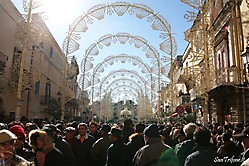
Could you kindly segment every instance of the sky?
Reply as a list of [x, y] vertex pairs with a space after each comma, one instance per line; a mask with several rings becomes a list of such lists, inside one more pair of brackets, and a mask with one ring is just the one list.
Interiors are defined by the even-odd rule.
[[[82, 56], [87, 48], [93, 43], [99, 40], [103, 36], [107, 34], [116, 34], [121, 32], [125, 32], [135, 36], [140, 36], [147, 40], [149, 44], [158, 49], [160, 54], [165, 54], [159, 48], [159, 44], [163, 41], [160, 37], [160, 32], [153, 30], [150, 23], [145, 19], [139, 19], [127, 13], [123, 16], [117, 16], [116, 14], [110, 15], [105, 15], [105, 18], [101, 20], [94, 20], [93, 24], [88, 24], [88, 29], [85, 33], [80, 33], [80, 49], [72, 54], [77, 57], [78, 64], [81, 64]], [[97, 0], [38, 0], [43, 4], [32, 12], [44, 12], [43, 16], [46, 18], [45, 22], [61, 48], [68, 31], [69, 25], [77, 18], [85, 13], [91, 8], [99, 4], [103, 4], [107, 5], [118, 1], [111, 0], [107, 1]], [[191, 27], [192, 23], [187, 21], [184, 17], [188, 10], [192, 10], [189, 6], [177, 0], [124, 0], [121, 2], [128, 2], [132, 4], [143, 4], [151, 8], [155, 14], [159, 13], [166, 19], [171, 28], [171, 32], [176, 40], [177, 44], [177, 55], [183, 54], [188, 43], [184, 39], [184, 31]], [[128, 44], [123, 45], [113, 44], [111, 46], [103, 48], [98, 56], [93, 59], [95, 64], [103, 62], [103, 59], [111, 55], [127, 54], [137, 56], [143, 59], [146, 63], [150, 64], [149, 60], [147, 60], [142, 51], [133, 47]], [[103, 78], [111, 71], [123, 68], [133, 69], [139, 72], [133, 65], [119, 63], [119, 64], [113, 66], [108, 69], [105, 69], [105, 73], [99, 73], [97, 77]], [[23, 13], [22, 0], [12, 0], [12, 1], [20, 12]]]

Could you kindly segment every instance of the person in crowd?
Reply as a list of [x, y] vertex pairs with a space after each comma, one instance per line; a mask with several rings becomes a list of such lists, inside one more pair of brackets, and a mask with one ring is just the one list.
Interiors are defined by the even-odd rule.
[[[244, 128], [244, 124], [242, 123], [238, 123], [234, 128], [232, 135], [236, 135], [241, 133], [242, 132]], [[240, 139], [235, 139], [234, 141], [236, 145], [237, 147], [238, 145], [239, 150], [240, 148], [241, 154], [244, 150], [244, 148], [243, 147]]]
[[10, 131], [17, 136], [17, 138], [14, 144], [15, 149], [15, 153], [20, 156], [29, 161], [34, 161], [35, 156], [33, 152], [29, 149], [24, 147], [25, 143], [27, 144], [29, 143], [25, 142], [26, 140], [26, 135], [22, 126], [18, 125], [15, 125], [9, 128]]
[[98, 127], [99, 127], [98, 123], [94, 121], [90, 121], [89, 124], [89, 135], [93, 136], [95, 139], [96, 140], [98, 140], [101, 136], [100, 132], [98, 131]]
[[135, 155], [135, 154], [137, 151], [138, 150], [145, 145], [144, 137], [143, 132], [145, 128], [145, 124], [141, 123], [140, 123], [135, 126], [135, 133], [130, 136], [129, 139], [130, 140], [127, 145], [127, 161], [129, 162], [128, 165], [132, 166], [132, 160]]
[[122, 132], [119, 128], [115, 128], [113, 127], [109, 133], [110, 137], [109, 135], [111, 141], [111, 145], [109, 147], [107, 151], [107, 158], [106, 165], [104, 166], [125, 166], [127, 165], [126, 154], [126, 145], [123, 141], [122, 136]]
[[76, 159], [76, 165], [79, 166], [83, 165], [85, 166], [89, 166], [93, 165], [93, 162], [91, 158], [90, 153], [91, 148], [95, 141], [95, 138], [88, 134], [87, 131], [87, 124], [85, 123], [79, 123], [77, 129], [79, 134], [76, 136], [71, 145], [72, 149], [73, 152]]
[[211, 134], [211, 143], [213, 143], [216, 147], [217, 145], [217, 137], [218, 135], [216, 130], [210, 130]]
[[194, 133], [194, 141], [196, 142], [197, 146], [195, 149], [195, 152], [194, 152], [187, 156], [186, 160], [185, 161], [184, 166], [200, 166], [198, 165], [207, 166], [214, 166], [219, 164], [221, 164], [216, 161], [217, 154], [215, 150], [216, 149], [213, 149], [211, 142], [210, 144], [210, 139], [211, 135], [209, 130], [207, 128], [203, 127], [198, 127]]
[[238, 140], [242, 142], [242, 145], [244, 149], [244, 153], [243, 151], [240, 156], [241, 160], [241, 162], [243, 162], [249, 158], [249, 126], [247, 127], [245, 127], [241, 133], [234, 135], [232, 136], [237, 140]]
[[193, 123], [190, 123], [186, 124], [183, 128], [183, 130], [186, 136], [185, 140], [181, 143], [180, 144], [175, 150], [177, 157], [178, 157], [180, 166], [183, 166], [186, 158], [189, 154], [191, 154], [193, 149], [196, 145], [194, 140], [193, 139], [193, 134], [197, 128], [197, 125]]
[[136, 166], [154, 165], [158, 165], [177, 166], [178, 164], [178, 160], [172, 148], [161, 141], [161, 137], [159, 133], [159, 130], [156, 124], [152, 124], [145, 128], [144, 133], [144, 137], [146, 144], [146, 145], [139, 149], [136, 153], [133, 159], [133, 165]]
[[74, 139], [75, 135], [75, 128], [73, 127], [68, 127], [66, 128], [65, 129], [65, 134], [64, 138], [71, 147], [71, 145]]
[[30, 162], [26, 160], [20, 156], [16, 154], [15, 153], [15, 149], [14, 145], [16, 140], [17, 140], [17, 136], [8, 130], [4, 129], [0, 130], [0, 165], [5, 166], [34, 166], [34, 162]]
[[124, 125], [122, 129], [122, 136], [124, 143], [128, 143], [129, 141], [129, 136], [133, 134], [134, 132], [134, 124], [132, 120], [131, 119], [127, 119], [124, 121]]
[[111, 129], [110, 125], [106, 124], [101, 127], [100, 132], [102, 137], [96, 141], [93, 145], [91, 149], [91, 155], [95, 166], [105, 166], [107, 157], [107, 150], [110, 145], [111, 145], [111, 141], [108, 134], [109, 133]]
[[166, 126], [166, 128], [164, 128], [162, 134], [164, 143], [167, 145], [169, 145], [171, 147], [175, 147], [175, 146], [177, 142], [170, 136], [171, 128], [170, 126]]
[[223, 133], [221, 139], [222, 137], [222, 145], [219, 147], [218, 148], [217, 152], [220, 158], [221, 157], [229, 157], [229, 158], [233, 157], [238, 158], [238, 156], [239, 156], [241, 152], [238, 146], [237, 147], [235, 143], [234, 143], [232, 139], [232, 135], [230, 133], [227, 132]]
[[177, 142], [174, 148], [175, 154], [178, 149], [179, 151], [179, 147], [180, 147], [182, 142], [185, 140], [186, 136], [183, 130], [183, 128], [182, 126], [179, 130], [178, 128], [178, 132], [176, 136], [176, 140]]
[[[26, 123], [26, 124], [24, 128], [26, 135], [29, 136], [29, 133], [31, 130], [38, 129], [40, 128], [37, 126], [37, 124], [30, 122]], [[28, 140], [28, 137], [27, 138]]]
[[46, 132], [38, 129], [37, 129], [30, 131], [29, 135], [30, 145], [31, 145], [34, 152], [35, 152], [36, 158], [36, 165], [39, 166], [53, 166], [55, 165], [66, 166], [66, 164], [62, 154], [58, 149], [54, 147], [53, 140]]
[[77, 163], [75, 163], [75, 159], [74, 155], [70, 146], [62, 137], [62, 136], [57, 134], [57, 129], [55, 125], [51, 124], [47, 124], [43, 126], [42, 130], [47, 132], [48, 135], [52, 138], [53, 142], [54, 143], [56, 148], [62, 153], [64, 159], [67, 166], [73, 166]]

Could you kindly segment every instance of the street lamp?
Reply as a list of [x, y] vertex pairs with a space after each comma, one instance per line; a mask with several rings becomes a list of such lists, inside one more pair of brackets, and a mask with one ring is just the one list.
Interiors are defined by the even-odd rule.
[[247, 74], [249, 77], [249, 46], [247, 46], [245, 52], [242, 53], [241, 56], [243, 60], [245, 66], [246, 64], [247, 66]]

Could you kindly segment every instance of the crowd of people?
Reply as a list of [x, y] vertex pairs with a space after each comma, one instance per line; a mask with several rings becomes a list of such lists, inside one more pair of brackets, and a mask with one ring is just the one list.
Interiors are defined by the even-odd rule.
[[245, 166], [249, 165], [249, 126], [239, 123], [235, 125], [230, 124], [224, 125], [217, 124], [204, 126], [196, 123], [161, 125], [153, 123], [147, 125], [143, 123], [136, 124], [130, 119], [126, 119], [124, 123], [116, 124], [100, 124], [94, 121], [87, 123], [79, 123], [75, 121], [68, 123], [61, 121], [50, 123], [43, 121], [36, 123], [30, 121], [23, 123], [16, 121], [9, 123], [0, 123], [0, 166], [98, 166], [188, 166], [195, 166], [199, 165], [208, 166], [219, 165], [224, 166], [229, 165], [240, 166]]

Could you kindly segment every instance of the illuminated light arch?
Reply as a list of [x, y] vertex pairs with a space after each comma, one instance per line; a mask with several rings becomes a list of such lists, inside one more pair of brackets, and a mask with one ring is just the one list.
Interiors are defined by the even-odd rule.
[[[163, 41], [159, 44], [159, 48], [168, 55], [170, 55], [170, 61], [173, 60], [177, 50], [176, 41], [171, 32], [171, 27], [168, 23], [166, 19], [160, 14], [155, 12], [149, 7], [143, 4], [137, 3], [131, 4], [127, 2], [114, 2], [110, 4], [100, 4], [92, 7], [84, 14], [75, 19], [74, 22], [70, 25], [68, 33], [63, 43], [63, 50], [65, 53], [67, 55], [72, 53], [79, 49], [80, 45], [78, 41], [80, 38], [79, 32], [80, 33], [86, 32], [88, 29], [87, 24], [93, 24], [95, 19], [100, 20], [104, 19], [105, 14], [111, 15], [115, 13], [119, 16], [123, 16], [127, 11], [130, 15], [134, 14], [137, 18], [142, 19], [147, 18], [147, 22], [152, 23], [151, 28], [156, 31], [160, 31], [160, 37]], [[162, 58], [165, 62], [167, 58], [165, 55], [166, 58]]]
[[104, 68], [112, 65], [119, 62], [122, 63], [126, 63], [126, 62], [130, 63], [134, 66], [141, 68], [141, 72], [148, 75], [144, 76], [151, 79], [152, 79], [152, 75], [151, 70], [152, 70], [149, 65], [143, 62], [141, 58], [134, 56], [130, 56], [126, 54], [118, 54], [120, 55], [116, 55], [108, 56], [108, 57], [104, 59], [104, 61], [98, 64], [93, 70], [93, 72], [91, 82], [92, 87], [99, 83], [100, 82], [99, 78], [96, 78], [99, 74], [104, 72]]
[[135, 89], [134, 87], [125, 85], [121, 85], [119, 86], [113, 87], [111, 90], [110, 94], [112, 95], [113, 93], [117, 93], [121, 91], [127, 90], [128, 93], [130, 91], [133, 92], [134, 95], [136, 92], [136, 96], [138, 96], [138, 94], [141, 89]]
[[81, 68], [83, 75], [82, 73], [81, 78], [80, 80], [82, 85], [82, 89], [84, 89], [88, 87], [92, 84], [90, 80], [91, 79], [86, 77], [92, 75], [89, 73], [92, 68], [93, 70], [93, 65], [92, 61], [94, 61], [94, 57], [92, 56], [95, 56], [99, 54], [99, 47], [101, 50], [105, 46], [109, 46], [113, 43], [117, 43], [118, 40], [121, 44], [131, 43], [129, 44], [134, 44], [136, 48], [142, 48], [142, 50], [146, 52], [146, 57], [152, 59], [151, 63], [154, 65], [151, 68], [151, 72], [158, 75], [157, 85], [158, 85], [157, 89], [160, 89], [161, 81], [161, 74], [165, 75], [166, 76], [168, 69], [165, 68], [166, 65], [162, 67], [159, 57], [159, 54], [157, 50], [152, 46], [143, 38], [139, 36], [134, 36], [128, 33], [118, 33], [115, 35], [109, 34], [105, 35], [99, 39], [96, 43], [91, 44], [86, 51], [85, 57], [83, 59], [81, 63]]
[[[136, 101], [138, 97], [137, 98], [138, 94], [135, 92], [125, 90], [121, 90], [116, 93], [110, 95], [113, 96], [113, 97], [119, 99], [116, 101], [120, 101], [122, 100], [116, 97], [121, 95], [119, 94], [122, 93], [124, 97], [125, 96], [129, 96], [127, 95], [130, 94], [130, 97], [135, 99], [135, 102], [138, 102]], [[133, 100], [132, 98], [131, 100]]]
[[[161, 83], [160, 82], [161, 73], [163, 73], [167, 70], [160, 72], [161, 68], [161, 62], [165, 63], [170, 62], [163, 67], [170, 67], [173, 63], [174, 58], [175, 60], [176, 50], [176, 42], [171, 32], [171, 27], [163, 16], [158, 13], [154, 13], [154, 11], [146, 5], [138, 3], [131, 4], [127, 2], [114, 2], [110, 4], [101, 4], [94, 6], [90, 9], [86, 13], [79, 17], [70, 25], [68, 33], [63, 43], [63, 51], [65, 52], [66, 56], [74, 52], [79, 49], [80, 45], [78, 41], [80, 40], [80, 33], [85, 32], [88, 30], [87, 24], [93, 24], [95, 19], [99, 20], [104, 19], [105, 14], [111, 15], [115, 13], [119, 16], [123, 16], [127, 11], [130, 15], [135, 14], [136, 17], [140, 19], [147, 18], [147, 22], [153, 23], [151, 24], [152, 29], [161, 32], [159, 37], [163, 40], [159, 45], [159, 49], [167, 54], [161, 57], [158, 53], [158, 71], [159, 69], [158, 89], [160, 90]], [[84, 87], [85, 74], [82, 77], [83, 82], [82, 86]], [[83, 59], [86, 61], [88, 58]], [[160, 94], [159, 97], [158, 95], [160, 102]], [[84, 88], [81, 89], [84, 91]]]
[[[96, 95], [100, 97], [100, 101], [101, 99], [102, 90], [107, 88], [103, 88], [104, 85], [110, 85], [112, 83], [111, 79], [116, 79], [114, 78], [120, 77], [124, 78], [126, 76], [130, 76], [131, 78], [131, 80], [137, 80], [137, 83], [144, 87], [144, 91], [146, 96], [148, 92], [150, 92], [158, 93], [154, 90], [152, 90], [153, 86], [147, 86], [151, 83], [148, 81], [147, 81], [136, 72], [136, 71], [124, 69], [119, 69], [121, 70], [116, 70], [111, 72], [105, 77], [101, 80], [100, 85], [98, 89], [99, 89], [99, 93], [97, 94]], [[157, 95], [152, 93], [147, 96], [150, 98], [150, 101], [152, 104], [153, 98]], [[152, 77], [152, 82], [156, 80], [157, 78]]]
[[102, 79], [100, 83], [99, 91], [100, 95], [102, 93], [101, 90], [102, 92], [102, 87], [104, 84], [108, 84], [110, 80], [110, 79], [115, 78], [119, 76], [123, 77], [125, 76], [129, 76], [133, 79], [137, 80], [142, 83], [144, 87], [144, 91], [147, 92], [147, 88], [148, 89], [146, 80], [142, 77], [135, 71], [133, 70], [121, 69], [119, 70], [111, 71], [107, 76]]
[[138, 83], [133, 81], [133, 80], [126, 78], [120, 78], [122, 79], [117, 79], [111, 82], [105, 89], [106, 92], [108, 92], [111, 87], [115, 87], [116, 85], [120, 85], [120, 83], [123, 84], [127, 83], [128, 84], [132, 86], [136, 86], [138, 90], [139, 88], [141, 92], [141, 93], [145, 93], [141, 88], [139, 84]]

